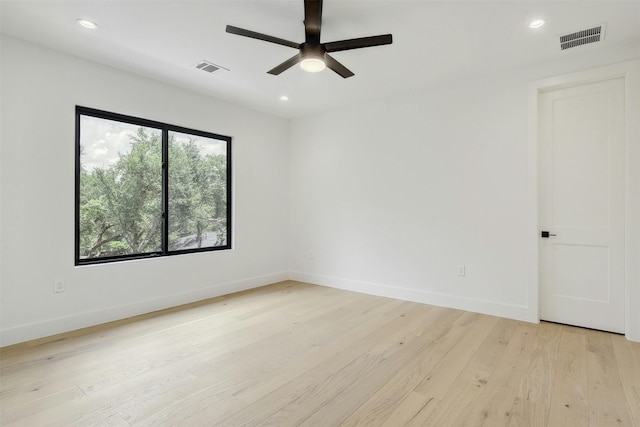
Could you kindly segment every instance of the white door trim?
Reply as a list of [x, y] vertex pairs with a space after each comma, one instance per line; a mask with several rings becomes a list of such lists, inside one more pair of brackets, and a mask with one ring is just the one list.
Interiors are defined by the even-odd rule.
[[625, 179], [626, 190], [625, 195], [626, 200], [625, 213], [626, 226], [625, 233], [625, 296], [626, 302], [625, 335], [630, 340], [640, 342], [640, 59], [589, 70], [538, 80], [530, 83], [528, 98], [528, 175], [529, 219], [528, 224], [529, 236], [527, 241], [528, 255], [528, 309], [527, 320], [536, 323], [540, 321], [539, 306], [539, 272], [538, 187], [538, 106], [539, 94], [543, 92], [581, 84], [623, 77], [625, 81], [625, 159], [626, 166]]

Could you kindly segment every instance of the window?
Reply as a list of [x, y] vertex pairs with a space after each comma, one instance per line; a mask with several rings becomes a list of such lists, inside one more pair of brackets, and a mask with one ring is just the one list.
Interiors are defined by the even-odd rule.
[[97, 263], [231, 248], [231, 138], [152, 121], [78, 106], [76, 112], [76, 265]]

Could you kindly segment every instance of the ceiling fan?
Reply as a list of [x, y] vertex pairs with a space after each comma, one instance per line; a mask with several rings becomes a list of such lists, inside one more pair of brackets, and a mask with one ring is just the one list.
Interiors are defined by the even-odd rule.
[[352, 77], [354, 73], [332, 57], [329, 53], [361, 48], [392, 44], [392, 35], [390, 34], [351, 39], [324, 43], [320, 42], [323, 0], [304, 0], [304, 12], [305, 42], [298, 43], [240, 28], [228, 24], [225, 32], [294, 48], [300, 50], [297, 54], [267, 72], [276, 76], [299, 62], [303, 70], [311, 72], [322, 71], [326, 66], [344, 78]]

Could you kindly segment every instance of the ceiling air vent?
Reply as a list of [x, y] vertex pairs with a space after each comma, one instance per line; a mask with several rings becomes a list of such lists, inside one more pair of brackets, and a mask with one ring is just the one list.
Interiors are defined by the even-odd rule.
[[228, 72], [228, 69], [205, 60], [203, 60], [198, 63], [195, 66], [196, 69], [199, 69], [208, 73], [213, 73], [219, 70], [227, 70]]
[[595, 27], [560, 36], [560, 44], [561, 50], [565, 50], [571, 48], [587, 44], [595, 43], [604, 40], [605, 30], [605, 23]]

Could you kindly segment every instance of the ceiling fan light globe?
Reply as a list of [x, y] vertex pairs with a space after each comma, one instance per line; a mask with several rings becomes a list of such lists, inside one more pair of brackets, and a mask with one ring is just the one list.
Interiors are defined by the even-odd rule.
[[314, 73], [319, 72], [325, 69], [326, 65], [324, 61], [319, 58], [312, 57], [310, 58], [306, 58], [301, 61], [300, 66], [304, 71]]

